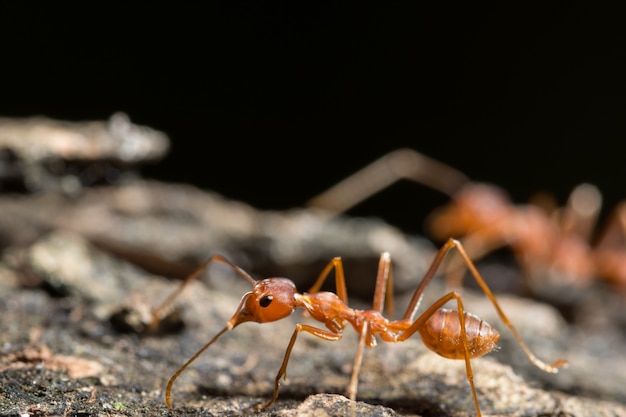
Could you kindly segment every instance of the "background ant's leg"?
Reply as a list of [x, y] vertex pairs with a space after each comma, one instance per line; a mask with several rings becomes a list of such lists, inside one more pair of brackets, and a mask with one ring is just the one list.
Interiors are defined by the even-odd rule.
[[626, 202], [622, 202], [615, 208], [603, 229], [595, 246], [599, 250], [609, 248], [616, 249], [625, 247], [626, 241]]
[[334, 213], [340, 213], [344, 212], [401, 179], [408, 179], [427, 186], [446, 194], [452, 196], [464, 185], [470, 181], [464, 174], [449, 166], [411, 149], [404, 148], [392, 151], [336, 184], [332, 187], [308, 201], [306, 205], [310, 207], [318, 207]]
[[392, 266], [389, 252], [383, 252], [380, 257], [377, 275], [375, 291], [373, 299], [373, 309], [377, 311], [382, 312], [386, 302], [388, 314], [393, 314], [394, 310], [393, 287]]
[[612, 213], [602, 230], [598, 240], [593, 248], [593, 256], [595, 267], [597, 277], [608, 282], [624, 293], [626, 288], [626, 202], [621, 202]]
[[574, 188], [569, 197], [566, 206], [560, 210], [558, 218], [560, 228], [563, 232], [570, 233], [574, 233], [586, 241], [589, 241], [594, 230], [599, 216], [602, 204], [602, 195], [597, 187], [588, 183], [582, 183]]
[[335, 270], [335, 291], [339, 298], [346, 304], [348, 303], [347, 290], [346, 288], [344, 271], [342, 261], [340, 257], [335, 257], [329, 262], [320, 274], [318, 278], [308, 292], [310, 293], [314, 293], [318, 292], [328, 276], [333, 266]]
[[549, 365], [537, 358], [531, 351], [522, 339], [520, 334], [512, 323], [504, 313], [497, 300], [471, 260], [460, 242], [454, 239], [449, 239], [442, 249], [446, 252], [451, 248], [455, 247], [474, 278], [482, 290], [492, 303], [501, 320], [509, 328], [531, 362], [540, 369], [546, 372], [553, 373], [558, 372], [558, 368], [567, 365], [567, 361], [560, 359]]
[[281, 378], [286, 378], [286, 370], [291, 352], [297, 338], [298, 332], [305, 331], [315, 336], [328, 341], [335, 341], [340, 340], [342, 336], [341, 332], [337, 333], [304, 324], [297, 324], [286, 350], [283, 361], [275, 379], [274, 391], [270, 400], [264, 404], [260, 405], [258, 409], [265, 409], [271, 406], [275, 401], [278, 396], [278, 392]]
[[158, 323], [167, 313], [171, 308], [173, 302], [187, 286], [190, 283], [199, 277], [208, 267], [212, 262], [221, 262], [226, 264], [234, 270], [234, 271], [254, 285], [255, 281], [250, 275], [221, 255], [214, 255], [202, 263], [197, 269], [184, 279], [177, 289], [170, 294], [152, 313], [152, 319], [149, 327], [150, 331], [156, 329]]

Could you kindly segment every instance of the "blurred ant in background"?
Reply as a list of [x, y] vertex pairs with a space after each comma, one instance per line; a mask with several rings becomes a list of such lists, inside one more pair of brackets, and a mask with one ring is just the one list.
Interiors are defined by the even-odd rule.
[[[596, 240], [592, 243], [592, 235], [595, 230], [602, 203], [601, 193], [594, 185], [584, 183], [574, 188], [565, 206], [559, 207], [548, 194], [540, 194], [529, 204], [514, 204], [505, 191], [494, 185], [474, 182], [458, 170], [410, 149], [393, 150], [310, 200], [307, 205], [340, 214], [401, 179], [408, 179], [439, 191], [450, 197], [450, 203], [433, 211], [426, 220], [430, 235], [440, 242], [451, 237], [460, 238], [472, 260], [477, 260], [502, 247], [510, 247], [520, 267], [530, 281], [529, 286], [533, 292], [542, 290], [546, 286], [555, 289], [563, 287], [586, 288], [596, 277], [626, 293], [626, 204], [620, 204], [611, 216]], [[458, 262], [447, 269], [449, 283], [459, 282], [462, 271]]]

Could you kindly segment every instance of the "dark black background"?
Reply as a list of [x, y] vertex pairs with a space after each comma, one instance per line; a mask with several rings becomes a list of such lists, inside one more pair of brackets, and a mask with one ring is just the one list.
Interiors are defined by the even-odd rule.
[[[60, 9], [33, 4], [2, 12], [0, 72], [1, 80], [0, 116], [27, 116], [38, 114], [70, 120], [105, 119], [118, 110], [126, 112], [134, 122], [166, 131], [172, 141], [172, 150], [165, 160], [144, 170], [144, 174], [167, 181], [188, 182], [267, 209], [284, 209], [297, 206], [343, 177], [392, 149], [406, 145], [454, 166], [474, 179], [504, 186], [518, 202], [526, 201], [535, 191], [550, 190], [563, 202], [571, 188], [584, 180], [598, 184], [609, 207], [626, 196], [624, 168], [626, 132], [625, 44], [623, 17], [618, 11], [551, 1], [537, 8], [518, 4], [491, 6], [468, 3], [355, 3], [295, 2], [291, 5], [251, 1], [161, 4], [89, 3], [89, 7]], [[446, 199], [424, 188], [401, 183], [352, 211], [356, 214], [377, 215], [413, 231], [421, 231], [424, 215]]]

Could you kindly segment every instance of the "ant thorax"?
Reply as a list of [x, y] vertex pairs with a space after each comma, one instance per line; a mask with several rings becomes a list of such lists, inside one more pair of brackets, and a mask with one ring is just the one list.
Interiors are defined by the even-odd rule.
[[315, 293], [311, 293], [295, 294], [296, 302], [309, 313], [311, 317], [317, 321], [325, 323], [337, 320], [346, 320], [350, 321], [354, 315], [353, 310], [346, 305], [335, 293], [329, 292], [319, 292]]

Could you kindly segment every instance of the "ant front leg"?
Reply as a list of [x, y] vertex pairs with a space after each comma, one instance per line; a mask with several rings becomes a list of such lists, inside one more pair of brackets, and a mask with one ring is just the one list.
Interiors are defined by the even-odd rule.
[[[388, 252], [382, 252], [379, 262], [373, 305], [374, 310], [381, 312], [386, 302], [388, 312], [393, 313], [393, 288], [392, 269], [390, 256]], [[344, 269], [341, 257], [335, 257], [325, 267], [315, 282], [310, 288], [308, 293], [318, 293], [333, 267], [335, 268], [336, 293], [343, 303], [348, 305], [347, 286], [346, 288]]]
[[305, 331], [321, 339], [329, 341], [339, 341], [342, 337], [342, 329], [340, 328], [333, 332], [333, 331], [321, 329], [316, 327], [304, 324], [297, 324], [286, 350], [281, 366], [275, 378], [274, 391], [270, 400], [264, 404], [257, 406], [258, 410], [270, 408], [269, 407], [274, 403], [277, 398], [281, 379], [286, 377], [286, 369], [289, 361], [290, 355], [298, 335], [301, 331]]
[[337, 295], [346, 306], [348, 301], [343, 264], [340, 257], [335, 257], [330, 261], [322, 271], [313, 285], [309, 289], [308, 293], [316, 293], [318, 292], [330, 273], [330, 272], [334, 267], [335, 273], [335, 290]]

